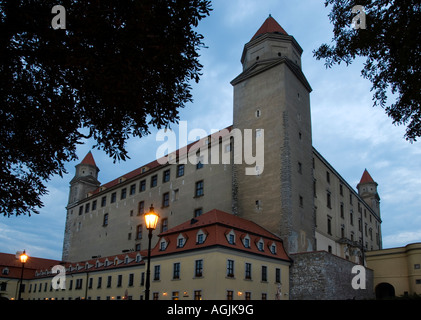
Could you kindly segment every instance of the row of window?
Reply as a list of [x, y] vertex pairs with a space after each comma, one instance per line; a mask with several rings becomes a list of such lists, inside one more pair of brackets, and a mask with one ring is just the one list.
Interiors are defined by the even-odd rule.
[[[128, 295], [126, 296], [106, 296], [104, 300], [133, 300], [133, 295]], [[172, 291], [171, 296], [173, 300], [178, 300], [182, 297], [189, 297], [189, 293], [185, 291], [181, 293], [178, 291]], [[193, 290], [193, 300], [202, 300], [203, 294], [203, 290]], [[152, 292], [152, 300], [159, 300], [161, 294], [164, 298], [168, 296], [168, 292], [159, 293], [161, 292]], [[235, 295], [233, 290], [226, 290], [226, 300], [234, 300]], [[252, 292], [245, 291], [244, 294], [244, 300], [252, 300]], [[260, 293], [261, 300], [267, 300], [267, 293]], [[241, 299], [243, 295], [243, 292], [237, 292], [237, 296]], [[139, 300], [144, 300], [144, 296], [140, 294]], [[74, 299], [79, 300], [84, 299], [79, 296]], [[95, 300], [101, 300], [101, 296], [97, 296]], [[91, 295], [86, 298], [88, 300], [92, 300]], [[73, 297], [68, 297], [67, 300], [73, 300]], [[50, 300], [50, 298], [46, 298], [42, 300]], [[66, 299], [63, 296], [61, 299], [62, 300]], [[41, 298], [36, 299], [41, 301]], [[51, 298], [52, 301], [56, 298]], [[31, 299], [35, 301], [35, 298]]]
[[[53, 291], [52, 282], [48, 281], [43, 283], [39, 283], [29, 284], [29, 293], [34, 292], [41, 292], [42, 290], [46, 292], [49, 284], [49, 291]], [[202, 258], [194, 262], [194, 278], [200, 278], [204, 277], [204, 263]], [[68, 283], [68, 287], [66, 286], [65, 290], [73, 290], [73, 284], [75, 284], [74, 290], [79, 290], [83, 289], [83, 278], [79, 278], [77, 279], [70, 279]], [[226, 278], [235, 278], [236, 273], [234, 260], [228, 259], [226, 266]], [[177, 262], [173, 264], [172, 280], [177, 280], [181, 279], [181, 262]], [[244, 268], [244, 280], [252, 280], [252, 263], [246, 262]], [[154, 268], [153, 281], [161, 281], [161, 265], [155, 265]], [[261, 274], [260, 281], [264, 282], [268, 282], [268, 266], [261, 266]], [[275, 275], [274, 279], [275, 283], [281, 283], [281, 268], [275, 268]], [[112, 288], [113, 276], [109, 274], [106, 278], [105, 288]], [[128, 277], [127, 287], [134, 287], [134, 273], [130, 273]], [[103, 286], [103, 277], [101, 276], [96, 278], [96, 289], [101, 289]], [[123, 275], [119, 274], [117, 277], [116, 287], [118, 288], [123, 286]], [[90, 277], [88, 280], [88, 289], [94, 289], [94, 278]], [[140, 278], [140, 286], [145, 286], [145, 272], [142, 272]]]
[[[79, 207], [79, 215], [81, 215], [97, 209], [97, 200], [93, 200], [92, 203], [87, 203]], [[137, 184], [135, 183], [127, 187], [120, 189], [120, 200], [126, 199], [128, 190], [130, 195], [134, 195], [136, 191]], [[185, 170], [185, 164], [178, 164], [176, 171], [176, 178], [184, 176]], [[171, 169], [163, 170], [162, 179], [163, 183], [169, 182], [171, 178]], [[201, 181], [201, 186], [199, 181], [196, 183], [196, 187], [195, 196], [199, 196], [203, 195], [203, 181]], [[156, 174], [151, 176], [150, 183], [150, 188], [155, 188], [158, 184], [158, 174]], [[139, 192], [143, 192], [146, 191], [146, 179], [144, 179], [139, 182]], [[100, 198], [100, 206], [104, 208], [107, 204], [107, 197], [106, 195]], [[110, 194], [110, 203], [115, 203], [117, 200], [117, 191]], [[200, 169], [204, 167], [201, 161], [198, 161], [196, 165], [196, 169]], [[163, 199], [163, 206], [169, 206], [169, 193], [167, 200]]]

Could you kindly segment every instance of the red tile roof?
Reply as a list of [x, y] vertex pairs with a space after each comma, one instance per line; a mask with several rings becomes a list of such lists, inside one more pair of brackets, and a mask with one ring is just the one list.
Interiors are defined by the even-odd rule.
[[365, 170], [359, 183], [359, 184], [366, 183], [374, 183], [374, 181], [370, 174], [368, 172], [366, 168]]
[[85, 164], [95, 166], [96, 168], [96, 164], [95, 162], [92, 154], [90, 150], [82, 161], [81, 164]]
[[[220, 246], [239, 250], [286, 261], [291, 261], [283, 248], [283, 244], [281, 239], [255, 223], [231, 214], [215, 209], [179, 225], [164, 232], [159, 235], [161, 239], [151, 251], [152, 256], [157, 256], [191, 250], [196, 250], [212, 246]], [[206, 236], [204, 242], [200, 244], [196, 242], [197, 234], [201, 230]], [[185, 244], [179, 248], [177, 239], [180, 234], [186, 239]], [[227, 234], [234, 232], [235, 240], [233, 244], [229, 243]], [[250, 248], [245, 248], [243, 240], [247, 236], [250, 240]], [[163, 238], [167, 243], [165, 250], [161, 250], [160, 243]], [[259, 250], [258, 245], [259, 241], [263, 241], [263, 251]], [[270, 249], [273, 243], [276, 247], [276, 252], [272, 253]]]
[[[15, 254], [0, 253], [0, 277], [16, 278], [20, 278], [22, 268], [22, 264]], [[48, 269], [55, 265], [60, 264], [62, 261], [33, 257], [29, 256], [24, 268], [24, 272], [23, 279], [32, 279], [35, 275], [35, 271], [39, 269]], [[6, 275], [2, 275], [1, 271], [6, 267], [9, 269], [9, 273]]]
[[269, 15], [269, 16], [255, 34], [251, 40], [255, 39], [259, 36], [268, 33], [280, 33], [285, 35], [289, 35], [287, 33], [271, 15]]
[[[162, 158], [153, 161], [138, 168], [128, 173], [109, 182], [102, 185], [97, 189], [90, 193], [93, 195], [99, 193], [103, 189], [107, 189], [119, 184], [122, 177], [126, 180], [143, 175], [147, 175], [151, 169], [159, 168], [166, 161]], [[198, 139], [198, 141], [193, 142], [182, 148], [178, 149], [174, 152], [176, 157], [182, 156], [186, 154], [190, 151], [198, 150], [201, 146]], [[232, 131], [232, 125], [226, 128], [212, 134], [200, 140], [204, 141], [210, 137], [214, 139], [219, 136], [220, 133], [223, 136]], [[147, 168], [147, 170], [143, 172], [143, 168]], [[89, 153], [88, 155], [84, 158], [88, 157]]]

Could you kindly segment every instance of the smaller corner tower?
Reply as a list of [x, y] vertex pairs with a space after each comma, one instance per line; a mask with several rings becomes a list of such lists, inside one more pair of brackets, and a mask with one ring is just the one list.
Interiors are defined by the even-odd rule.
[[96, 189], [101, 185], [98, 179], [99, 168], [97, 167], [92, 154], [90, 150], [88, 153], [82, 161], [82, 162], [75, 166], [76, 170], [75, 176], [70, 182], [70, 191], [68, 204], [70, 205], [83, 199], [86, 198], [86, 194]]
[[359, 194], [363, 199], [373, 210], [380, 218], [380, 198], [377, 191], [377, 187], [378, 185], [373, 179], [366, 168], [357, 187]]

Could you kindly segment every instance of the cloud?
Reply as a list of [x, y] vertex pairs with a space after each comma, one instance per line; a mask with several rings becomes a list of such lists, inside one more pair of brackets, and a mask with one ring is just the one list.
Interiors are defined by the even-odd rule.
[[383, 237], [383, 247], [386, 248], [404, 246], [411, 243], [417, 242], [421, 242], [421, 230], [417, 230], [415, 231], [405, 231], [399, 232]]

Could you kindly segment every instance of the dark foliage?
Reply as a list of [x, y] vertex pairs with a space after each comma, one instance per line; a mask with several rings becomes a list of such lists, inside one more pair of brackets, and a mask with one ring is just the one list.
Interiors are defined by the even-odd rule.
[[[323, 43], [313, 54], [318, 59], [325, 59], [327, 68], [344, 62], [348, 65], [358, 56], [367, 58], [361, 75], [372, 82], [372, 86], [374, 106], [380, 105], [393, 120], [393, 124], [406, 125], [405, 138], [412, 142], [421, 136], [421, 8], [420, 0], [363, 0], [359, 1], [341, 0], [325, 0], [325, 6], [331, 5], [332, 7], [329, 17], [334, 26], [333, 47]], [[366, 29], [355, 29], [351, 26], [352, 20], [356, 13], [352, 13], [353, 5], [364, 5], [366, 13]], [[390, 101], [390, 92], [396, 100], [392, 103], [388, 103], [388, 93]]]
[[[41, 196], [47, 192], [44, 184], [52, 175], [65, 173], [64, 162], [76, 159], [76, 146], [85, 138], [94, 138], [97, 142], [96, 148], [105, 150], [115, 160], [126, 159], [125, 141], [131, 136], [140, 137], [148, 134], [151, 126], [161, 128], [178, 121], [178, 110], [192, 100], [190, 81], [199, 81], [201, 66], [198, 51], [203, 45], [203, 36], [193, 30], [210, 12], [210, 0], [105, 0], [89, 1], [65, 0], [58, 3], [54, 1], [5, 0], [0, 3], [0, 148], [1, 160], [0, 183], [0, 213], [7, 216], [38, 212], [37, 208], [42, 207]], [[51, 11], [55, 4], [61, 4], [66, 10], [66, 29], [53, 30], [51, 23], [55, 15]]]

